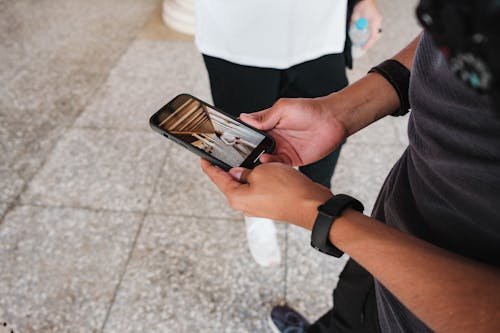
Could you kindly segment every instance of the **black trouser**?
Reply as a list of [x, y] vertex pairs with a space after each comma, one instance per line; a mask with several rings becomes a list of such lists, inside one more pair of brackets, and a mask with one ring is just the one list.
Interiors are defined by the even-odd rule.
[[[295, 98], [299, 97], [310, 98], [327, 95], [343, 88], [348, 84], [345, 72], [345, 63], [343, 54], [331, 54], [282, 70], [277, 69], [253, 67], [240, 65], [206, 55], [203, 56], [210, 80], [211, 90], [215, 106], [230, 114], [237, 116], [241, 113], [255, 112], [272, 106], [277, 99], [284, 97]], [[321, 160], [306, 166], [299, 169], [312, 180], [329, 188], [331, 180], [340, 152], [340, 147]]]
[[377, 313], [373, 276], [353, 260], [350, 259], [340, 276], [337, 288], [334, 290], [333, 297], [334, 308], [330, 310], [309, 327], [306, 333], [324, 333], [328, 332], [341, 333], [376, 333], [380, 332]]

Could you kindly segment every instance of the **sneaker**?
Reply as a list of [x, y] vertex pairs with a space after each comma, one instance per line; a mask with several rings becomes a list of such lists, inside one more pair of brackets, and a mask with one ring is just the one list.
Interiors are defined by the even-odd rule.
[[280, 305], [274, 307], [271, 311], [268, 319], [270, 327], [274, 333], [305, 333], [307, 329], [310, 325], [308, 321], [300, 314], [290, 307], [286, 305]]
[[278, 265], [281, 261], [281, 253], [277, 239], [277, 234], [276, 227], [273, 220], [264, 218], [250, 217], [245, 216], [245, 220], [248, 246], [253, 259], [261, 266], [266, 267], [270, 267]]

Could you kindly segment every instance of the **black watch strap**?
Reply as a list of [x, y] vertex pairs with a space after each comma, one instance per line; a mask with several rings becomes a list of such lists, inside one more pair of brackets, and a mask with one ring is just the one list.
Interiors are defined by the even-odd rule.
[[364, 208], [361, 202], [350, 196], [343, 194], [337, 194], [331, 198], [322, 205], [318, 207], [318, 214], [311, 233], [311, 246], [323, 253], [337, 257], [341, 257], [344, 253], [332, 244], [329, 239], [329, 232], [336, 218], [338, 218], [346, 208], [352, 208], [360, 212], [363, 212]]
[[400, 116], [404, 115], [408, 113], [410, 109], [409, 97], [409, 93], [410, 71], [402, 64], [398, 61], [393, 59], [389, 59], [370, 69], [368, 73], [377, 73], [386, 79], [392, 86], [395, 90], [397, 94], [400, 101], [400, 108], [393, 113], [392, 112], [392, 116]]

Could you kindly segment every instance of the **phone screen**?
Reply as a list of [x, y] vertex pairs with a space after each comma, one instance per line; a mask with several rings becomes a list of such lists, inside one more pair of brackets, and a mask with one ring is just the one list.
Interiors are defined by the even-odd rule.
[[189, 95], [179, 95], [162, 109], [157, 118], [157, 126], [179, 139], [203, 151], [213, 157], [231, 166], [240, 166], [267, 137], [253, 129], [229, 117], [215, 109]]

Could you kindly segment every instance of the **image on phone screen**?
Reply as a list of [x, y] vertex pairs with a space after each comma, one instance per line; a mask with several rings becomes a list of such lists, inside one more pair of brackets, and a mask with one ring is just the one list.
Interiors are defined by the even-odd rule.
[[203, 151], [209, 155], [231, 166], [240, 166], [248, 159], [250, 155], [254, 155], [257, 147], [269, 137], [229, 117], [215, 109], [189, 95], [179, 95], [160, 111], [156, 120], [156, 125], [177, 138]]

